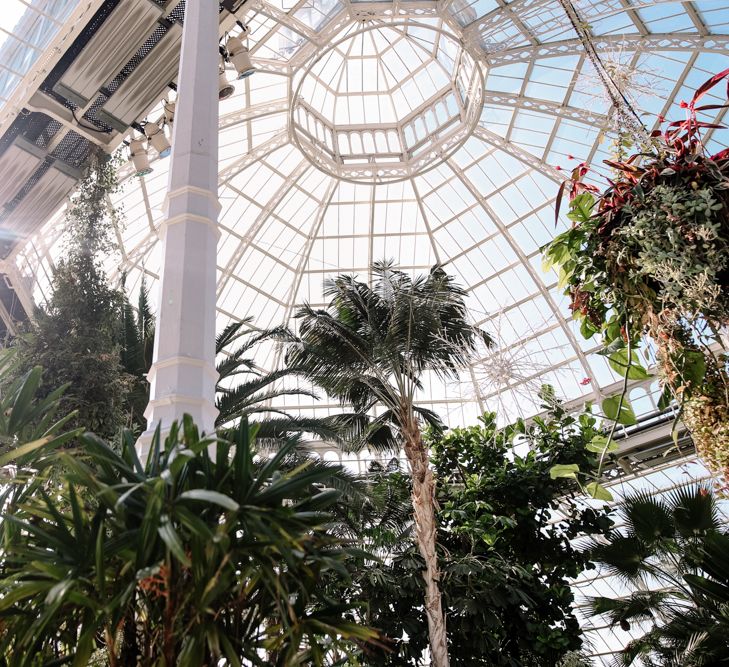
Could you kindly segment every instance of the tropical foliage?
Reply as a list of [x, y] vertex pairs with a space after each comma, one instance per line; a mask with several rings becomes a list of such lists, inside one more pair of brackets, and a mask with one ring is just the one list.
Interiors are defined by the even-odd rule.
[[[142, 432], [146, 426], [144, 415], [149, 399], [149, 383], [145, 377], [151, 366], [155, 332], [155, 320], [151, 310], [148, 287], [143, 276], [140, 286], [136, 309], [132, 306], [126, 293], [122, 291], [121, 297], [121, 321], [119, 329], [121, 364], [130, 377], [130, 385], [126, 398], [126, 426], [136, 432]], [[124, 289], [124, 281], [122, 281], [122, 290]]]
[[617, 664], [670, 665], [689, 667], [724, 664], [729, 660], [729, 568], [726, 555], [729, 548], [729, 533], [718, 515], [717, 502], [710, 488], [706, 486], [680, 487], [663, 498], [641, 493], [627, 497], [620, 511], [621, 529], [611, 532], [607, 540], [596, 542], [591, 551], [592, 557], [607, 573], [617, 577], [629, 587], [629, 595], [619, 598], [596, 597], [591, 600], [592, 614], [604, 616], [624, 630], [649, 627], [638, 638], [630, 642], [618, 659]]
[[[590, 566], [588, 554], [573, 545], [580, 536], [607, 534], [611, 523], [605, 510], [592, 508], [575, 497], [576, 480], [550, 475], [554, 465], [595, 466], [597, 456], [588, 449], [597, 427], [592, 415], [568, 416], [559, 405], [553, 405], [548, 415], [528, 426], [521, 422], [500, 430], [492, 413], [483, 417], [479, 425], [430, 435], [438, 493], [438, 540], [443, 599], [447, 616], [450, 659], [452, 665], [552, 666], [574, 660], [581, 645], [581, 632], [574, 614], [570, 580]], [[366, 603], [366, 619], [373, 626], [385, 629], [392, 640], [391, 653], [382, 653], [370, 664], [402, 667], [425, 664], [428, 643], [427, 624], [420, 600], [422, 596], [422, 560], [409, 534], [402, 510], [409, 482], [395, 465], [387, 473], [380, 468], [373, 476], [380, 510], [365, 515], [378, 532], [367, 532], [367, 539], [379, 547], [382, 561], [364, 566], [346, 595], [359, 594]]]
[[[605, 163], [615, 171], [604, 192], [585, 180], [590, 170], [582, 163], [562, 186], [556, 208], [566, 187], [571, 195], [568, 216], [574, 226], [554, 239], [545, 250], [546, 266], [559, 268], [560, 284], [571, 298], [571, 308], [585, 338], [601, 333], [611, 365], [631, 380], [648, 377], [636, 354], [641, 335], [646, 331], [658, 345], [658, 361], [665, 387], [662, 406], [674, 399], [682, 406], [684, 419], [704, 460], [718, 475], [729, 475], [729, 380], [726, 356], [712, 351], [718, 333], [729, 321], [729, 148], [710, 156], [703, 142], [705, 132], [722, 126], [698, 120], [698, 113], [720, 109], [727, 105], [697, 105], [709, 90], [729, 77], [727, 69], [700, 86], [689, 103], [682, 103], [687, 117], [652, 133], [651, 143], [632, 155]], [[606, 411], [607, 416], [629, 424], [631, 414], [616, 410], [615, 399]], [[620, 408], [631, 408], [624, 394], [620, 399]]]
[[79, 436], [79, 450], [36, 449], [31, 471], [17, 481], [17, 489], [33, 488], [5, 514], [1, 557], [0, 652], [9, 667], [44, 664], [87, 665], [98, 649], [109, 666], [214, 665], [223, 657], [228, 665], [330, 665], [357, 654], [378, 637], [376, 632], [345, 618], [352, 605], [326, 597], [321, 583], [327, 574], [348, 578], [348, 562], [359, 553], [328, 531], [329, 510], [340, 494], [330, 484], [342, 472], [312, 460], [288, 462], [293, 447], [285, 446], [272, 457], [257, 461], [252, 436], [244, 423], [231, 441], [202, 439], [188, 418], [174, 426], [163, 443], [156, 437], [146, 466], [137, 459], [130, 432], [124, 436], [121, 453], [91, 434]]
[[124, 426], [136, 422], [133, 408], [137, 379], [122, 363], [126, 309], [123, 292], [111, 286], [99, 259], [113, 247], [113, 226], [118, 220], [118, 213], [108, 205], [108, 196], [118, 189], [115, 160], [101, 153], [94, 153], [79, 188], [71, 198], [66, 213], [66, 244], [64, 256], [56, 265], [52, 278], [51, 293], [46, 303], [36, 311], [30, 330], [13, 342], [19, 353], [16, 378], [39, 364], [44, 370], [42, 391], [49, 393], [62, 385], [69, 385], [61, 399], [62, 411], [74, 414], [72, 425], [87, 427], [103, 436], [112, 437]]
[[359, 281], [353, 276], [341, 276], [325, 284], [325, 296], [331, 300], [326, 309], [317, 310], [305, 305], [298, 313], [301, 340], [288, 348], [287, 363], [302, 369], [318, 386], [364, 415], [377, 406], [383, 412], [369, 424], [369, 435], [403, 449], [409, 462], [412, 479], [412, 498], [416, 542], [424, 563], [425, 608], [428, 621], [432, 659], [434, 667], [448, 667], [446, 624], [441, 602], [440, 579], [436, 549], [435, 487], [426, 444], [422, 436], [422, 422], [441, 428], [441, 422], [432, 411], [416, 405], [415, 400], [425, 372], [432, 372], [442, 378], [453, 377], [466, 363], [469, 354], [475, 351], [477, 341], [490, 345], [490, 336], [470, 325], [464, 301], [465, 292], [438, 266], [428, 274], [413, 279], [387, 262], [374, 264], [372, 286]]
[[[312, 390], [296, 385], [296, 378], [303, 375], [300, 370], [290, 364], [273, 371], [266, 371], [257, 364], [255, 358], [262, 344], [269, 343], [281, 346], [295, 339], [287, 328], [282, 326], [269, 329], [258, 330], [253, 327], [251, 317], [228, 325], [216, 338], [216, 355], [219, 360], [215, 367], [218, 373], [216, 407], [219, 412], [216, 422], [218, 430], [233, 428], [242, 419], [246, 419], [257, 428], [257, 442], [276, 449], [286, 438], [318, 438], [343, 445], [348, 437], [357, 435], [366, 419], [347, 413], [326, 417], [305, 417], [272, 404], [285, 396], [295, 396], [315, 401], [319, 397]], [[282, 381], [294, 379], [290, 386], [285, 386]]]

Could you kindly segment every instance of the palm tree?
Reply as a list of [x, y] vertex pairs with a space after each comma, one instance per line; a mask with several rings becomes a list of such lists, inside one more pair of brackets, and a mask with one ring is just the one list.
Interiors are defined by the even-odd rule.
[[149, 385], [146, 376], [152, 364], [155, 329], [155, 319], [149, 301], [149, 290], [143, 275], [137, 303], [136, 313], [124, 291], [126, 276], [123, 274], [121, 282], [122, 291], [119, 339], [122, 366], [132, 379], [125, 402], [128, 415], [127, 427], [141, 431], [147, 426], [143, 415], [149, 400]]
[[300, 341], [289, 345], [287, 364], [302, 369], [313, 382], [361, 414], [371, 413], [377, 406], [384, 410], [368, 424], [365, 435], [404, 449], [412, 477], [412, 502], [417, 546], [424, 561], [425, 604], [433, 666], [447, 667], [449, 663], [446, 628], [439, 584], [440, 577], [436, 549], [435, 486], [429, 463], [429, 453], [422, 436], [423, 423], [439, 429], [443, 425], [435, 413], [416, 404], [416, 394], [422, 387], [421, 377], [431, 371], [441, 378], [454, 378], [459, 370], [465, 367], [479, 340], [488, 345], [493, 344], [488, 334], [470, 325], [464, 300], [465, 292], [437, 265], [426, 275], [414, 279], [394, 268], [391, 262], [380, 262], [372, 266], [374, 282], [371, 287], [349, 275], [325, 282], [325, 296], [332, 298], [326, 309], [320, 310], [305, 305], [295, 315], [300, 321]]
[[729, 536], [719, 519], [714, 495], [709, 487], [698, 485], [678, 489], [664, 499], [644, 492], [628, 497], [619, 513], [624, 525], [620, 531], [614, 531], [606, 542], [593, 544], [591, 558], [603, 567], [607, 573], [618, 577], [634, 590], [630, 595], [620, 598], [595, 597], [589, 600], [591, 615], [605, 615], [614, 626], [618, 624], [627, 632], [635, 622], [651, 623], [652, 627], [640, 637], [630, 642], [619, 655], [616, 664], [670, 665], [692, 667], [729, 662], [729, 618], [726, 612], [729, 607], [729, 567], [726, 556], [729, 551]]
[[367, 421], [362, 416], [349, 413], [322, 417], [313, 417], [298, 415], [271, 404], [284, 396], [308, 397], [316, 401], [318, 395], [309, 389], [283, 385], [284, 380], [303, 376], [301, 370], [290, 364], [269, 372], [256, 363], [254, 357], [259, 345], [269, 342], [281, 344], [295, 340], [292, 333], [284, 326], [258, 330], [250, 327], [254, 319], [250, 317], [227, 325], [216, 339], [216, 355], [219, 359], [216, 368], [218, 374], [216, 405], [218, 412], [216, 427], [219, 432], [228, 432], [240, 419], [246, 419], [257, 428], [257, 441], [260, 447], [277, 448], [285, 440], [297, 437], [300, 441], [304, 434], [343, 445], [351, 439], [359, 439]]

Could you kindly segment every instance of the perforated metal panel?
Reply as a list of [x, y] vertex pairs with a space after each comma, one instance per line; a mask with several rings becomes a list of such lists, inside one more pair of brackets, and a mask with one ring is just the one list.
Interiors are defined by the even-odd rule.
[[39, 179], [23, 199], [10, 214], [5, 217], [0, 224], [0, 256], [6, 257], [15, 245], [20, 241], [32, 235], [59, 209], [74, 186], [79, 174], [68, 173], [57, 168], [50, 167]]

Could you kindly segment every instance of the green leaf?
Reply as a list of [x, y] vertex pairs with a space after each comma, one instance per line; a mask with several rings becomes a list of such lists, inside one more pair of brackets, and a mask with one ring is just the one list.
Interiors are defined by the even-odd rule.
[[588, 340], [598, 332], [598, 330], [593, 324], [588, 317], [583, 317], [580, 326], [580, 332], [582, 337]]
[[628, 358], [628, 352], [627, 348], [622, 348], [611, 353], [608, 358], [609, 366], [624, 378], [627, 370], [627, 378], [633, 380], [644, 380], [650, 378], [651, 376], [640, 363], [638, 355], [635, 351], [631, 351], [631, 359], [629, 363]]
[[699, 351], [691, 350], [684, 350], [680, 371], [684, 382], [690, 382], [694, 384], [702, 384], [706, 373], [706, 361], [703, 354]]
[[606, 417], [623, 425], [632, 425], [637, 422], [635, 414], [628, 398], [624, 396], [621, 404], [620, 395], [616, 395], [604, 399], [602, 403], [602, 410]]
[[586, 490], [590, 496], [594, 499], [608, 501], [612, 501], [613, 497], [611, 493], [603, 486], [596, 482], [592, 482], [586, 485]]
[[550, 470], [550, 479], [567, 478], [571, 478], [576, 479], [580, 467], [576, 464], [556, 464]]
[[673, 397], [669, 386], [667, 384], [663, 390], [659, 399], [657, 406], [659, 410], [663, 410], [667, 409], [670, 405], [673, 399]]
[[15, 447], [1, 456], [0, 457], [0, 467], [4, 466], [20, 457], [30, 453], [46, 445], [54, 439], [49, 436]]
[[607, 437], [601, 435], [597, 435], [592, 438], [592, 440], [585, 446], [588, 451], [600, 454], [613, 452], [617, 450], [618, 446], [614, 440], [610, 440], [609, 445]]
[[190, 561], [184, 550], [182, 543], [178, 534], [174, 527], [165, 515], [162, 519], [158, 529], [158, 534], [178, 560], [189, 567]]
[[202, 489], [193, 489], [182, 493], [179, 497], [180, 500], [192, 500], [205, 502], [218, 505], [226, 509], [233, 511], [237, 511], [240, 506], [235, 500], [221, 493], [214, 491]]
[[621, 329], [622, 325], [621, 320], [613, 316], [608, 322], [604, 333], [606, 345], [612, 343], [618, 340], [622, 342]]
[[582, 223], [586, 222], [590, 219], [595, 202], [594, 196], [589, 193], [583, 193], [576, 196], [570, 203], [569, 211], [566, 216], [575, 223]]
[[40, 366], [35, 366], [25, 377], [13, 404], [7, 427], [9, 433], [14, 433], [30, 418], [32, 418], [32, 412], [28, 415], [31, 404], [39, 385], [42, 371]]
[[84, 627], [77, 643], [72, 667], [87, 667], [95, 647], [95, 642], [96, 628], [93, 624], [88, 627]]

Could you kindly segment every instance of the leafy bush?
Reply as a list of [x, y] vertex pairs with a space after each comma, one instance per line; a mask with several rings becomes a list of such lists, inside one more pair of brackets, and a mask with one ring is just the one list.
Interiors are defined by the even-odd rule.
[[329, 510], [340, 494], [328, 485], [347, 482], [339, 470], [312, 460], [290, 461], [291, 447], [286, 445], [271, 459], [257, 460], [252, 437], [243, 425], [232, 442], [201, 438], [188, 417], [173, 426], [164, 443], [157, 434], [146, 466], [137, 459], [131, 434], [125, 435], [120, 454], [90, 433], [79, 437], [79, 450], [43, 451], [32, 464], [36, 470], [17, 482], [33, 489], [7, 511], [0, 563], [0, 624], [0, 652], [9, 667], [62, 663], [85, 666], [100, 647], [109, 665], [176, 665], [196, 667], [224, 658], [229, 665], [240, 665], [243, 659], [254, 665], [318, 665], [335, 663], [333, 656], [355, 655], [378, 634], [346, 618], [352, 605], [325, 596], [321, 582], [328, 572], [345, 579], [356, 551], [331, 534]]
[[[573, 544], [577, 538], [607, 533], [611, 525], [606, 512], [580, 500], [576, 477], [554, 477], [551, 470], [557, 465], [586, 469], [596, 466], [597, 457], [588, 447], [599, 430], [592, 415], [569, 416], [556, 404], [546, 418], [498, 429], [493, 414], [486, 414], [477, 426], [430, 435], [438, 492], [438, 538], [442, 590], [448, 630], [450, 662], [455, 667], [488, 666], [554, 666], [581, 647], [581, 632], [572, 608], [573, 596], [569, 580], [591, 566], [589, 556]], [[364, 617], [370, 625], [381, 629], [392, 640], [392, 653], [383, 653], [367, 664], [403, 667], [426, 664], [427, 630], [422, 604], [421, 561], [401, 513], [407, 494], [408, 480], [396, 469], [375, 476], [376, 496], [382, 501], [364, 513], [364, 538], [382, 557], [382, 562], [365, 562], [344, 595], [360, 599], [367, 605]]]

